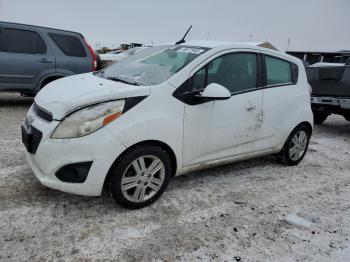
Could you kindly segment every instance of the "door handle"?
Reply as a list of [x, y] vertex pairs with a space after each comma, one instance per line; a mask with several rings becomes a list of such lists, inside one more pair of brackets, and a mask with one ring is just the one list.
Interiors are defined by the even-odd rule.
[[44, 63], [52, 63], [55, 61], [51, 60], [50, 60], [46, 58], [41, 58], [43, 59], [39, 60], [39, 62]]
[[255, 111], [256, 107], [255, 105], [249, 105], [246, 109], [246, 111], [250, 112]]

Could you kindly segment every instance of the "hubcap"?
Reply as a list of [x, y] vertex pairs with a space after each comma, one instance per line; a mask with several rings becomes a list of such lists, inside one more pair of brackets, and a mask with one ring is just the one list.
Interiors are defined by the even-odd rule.
[[131, 163], [126, 169], [122, 177], [121, 182], [121, 187], [124, 197], [133, 202], [142, 202], [146, 201], [154, 196], [160, 189], [163, 184], [165, 176], [165, 168], [163, 163], [158, 157], [149, 155], [145, 155], [138, 158], [131, 162]]
[[294, 136], [292, 139], [289, 149], [289, 155], [292, 160], [295, 161], [299, 160], [303, 155], [306, 149], [307, 145], [308, 139], [307, 135], [305, 131], [298, 131]]

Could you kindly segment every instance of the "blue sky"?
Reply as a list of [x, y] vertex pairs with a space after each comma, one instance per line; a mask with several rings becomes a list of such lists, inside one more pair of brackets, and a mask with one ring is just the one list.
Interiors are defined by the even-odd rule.
[[344, 49], [350, 49], [350, 35], [349, 31], [350, 19], [350, 0], [226, 0], [147, 0], [124, 1], [114, 0], [30, 0], [0, 0], [0, 20], [25, 23], [78, 31], [82, 33], [94, 47], [99, 43], [103, 46], [115, 47], [124, 42], [142, 42], [146, 44], [159, 44], [173, 42], [179, 39], [190, 24], [194, 26], [189, 36], [190, 39], [204, 39], [230, 41], [247, 41], [251, 39], [255, 41], [269, 41], [282, 50], [287, 49], [288, 38], [292, 39], [289, 50], [321, 50], [328, 51]]

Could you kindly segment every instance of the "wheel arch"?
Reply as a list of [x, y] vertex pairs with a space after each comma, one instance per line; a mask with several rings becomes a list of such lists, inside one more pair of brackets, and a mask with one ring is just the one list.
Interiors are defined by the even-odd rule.
[[42, 79], [39, 86], [39, 89], [42, 89], [44, 86], [53, 81], [59, 79], [66, 76], [62, 75], [49, 75], [51, 76], [47, 76]]
[[306, 126], [309, 132], [311, 138], [313, 127], [311, 123], [307, 121], [303, 121], [295, 125], [293, 125], [289, 131], [289, 133], [286, 133], [286, 134], [281, 141], [282, 142], [281, 145], [280, 149], [283, 150], [283, 148], [285, 145], [289, 137], [293, 132], [295, 129], [302, 125]]
[[177, 159], [174, 150], [167, 144], [161, 141], [157, 140], [146, 140], [135, 143], [123, 151], [116, 159], [111, 166], [107, 174], [104, 182], [104, 186], [108, 185], [108, 183], [110, 180], [112, 174], [112, 170], [114, 166], [118, 164], [120, 160], [126, 153], [135, 148], [147, 145], [155, 145], [161, 147], [169, 156], [172, 165], [172, 169], [171, 176], [174, 177], [177, 171]]
[[310, 136], [311, 137], [313, 129], [312, 125], [308, 122], [307, 121], [303, 121], [305, 122], [302, 122], [293, 129], [293, 130], [297, 127], [301, 125], [305, 125], [307, 128], [309, 132]]
[[41, 78], [37, 85], [36, 92], [39, 92], [44, 86], [53, 81], [64, 77], [69, 76], [69, 74], [59, 73], [53, 73], [51, 74], [47, 74], [42, 77]]

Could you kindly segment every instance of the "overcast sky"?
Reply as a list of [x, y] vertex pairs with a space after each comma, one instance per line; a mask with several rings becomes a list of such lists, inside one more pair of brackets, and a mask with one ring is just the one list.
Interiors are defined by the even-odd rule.
[[170, 0], [142, 0], [136, 1], [98, 0], [0, 0], [0, 21], [18, 22], [77, 31], [81, 32], [94, 47], [100, 42], [101, 46], [117, 46], [121, 43], [140, 42], [148, 45], [152, 43], [157, 44], [173, 42], [179, 39], [189, 25], [194, 25], [188, 38], [193, 40], [203, 39], [231, 41], [248, 41], [251, 37], [252, 41], [269, 41], [283, 51], [287, 48], [288, 38], [292, 39], [289, 50], [306, 50], [329, 51], [345, 49], [350, 49], [350, 0]]

